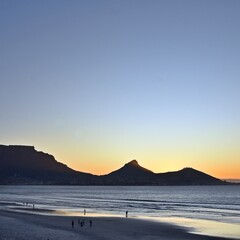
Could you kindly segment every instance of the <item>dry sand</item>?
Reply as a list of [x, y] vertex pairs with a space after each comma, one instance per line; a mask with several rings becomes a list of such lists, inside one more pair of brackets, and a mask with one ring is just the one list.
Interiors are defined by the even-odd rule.
[[[108, 217], [84, 217], [56, 216], [42, 215], [27, 213], [23, 213], [5, 210], [0, 210], [0, 240], [60, 240], [76, 240], [80, 239], [89, 240], [130, 240], [134, 239], [143, 240], [187, 240], [216, 240], [225, 239], [227, 238], [211, 237], [189, 233], [186, 229], [168, 224], [132, 218]], [[78, 219], [84, 219], [85, 223], [84, 227], [78, 226]], [[92, 220], [93, 224], [91, 229], [89, 222], [90, 218]], [[71, 224], [72, 220], [74, 220], [74, 229]]]

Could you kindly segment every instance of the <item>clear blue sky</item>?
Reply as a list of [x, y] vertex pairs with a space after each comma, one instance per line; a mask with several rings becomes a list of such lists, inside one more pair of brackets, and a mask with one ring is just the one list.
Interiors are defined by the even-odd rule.
[[[221, 177], [240, 177], [240, 9], [240, 1], [228, 0], [150, 0], [92, 1], [28, 0], [0, 0], [0, 83], [0, 143], [5, 144], [23, 144], [34, 145], [39, 150], [51, 153], [59, 160], [76, 169], [90, 172], [105, 173], [135, 158], [146, 167], [158, 172], [177, 169], [187, 166], [195, 167]], [[219, 170], [213, 168], [218, 166]]]

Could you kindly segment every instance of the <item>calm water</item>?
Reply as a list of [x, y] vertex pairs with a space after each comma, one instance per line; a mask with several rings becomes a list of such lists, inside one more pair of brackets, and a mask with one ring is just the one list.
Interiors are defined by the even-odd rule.
[[[67, 211], [67, 212], [81, 215], [85, 208], [88, 213], [97, 214], [107, 214], [124, 216], [127, 209], [130, 217], [149, 217], [152, 219], [167, 219], [176, 223], [180, 222], [186, 225], [193, 224], [197, 222], [204, 225], [204, 221], [209, 226], [209, 221], [222, 224], [226, 227], [237, 226], [239, 231], [232, 233], [233, 237], [239, 237], [240, 239], [240, 186], [187, 186], [167, 187], [157, 186], [152, 187], [146, 186], [132, 187], [80, 186], [0, 186], [0, 202], [4, 202], [21, 203], [25, 202], [34, 203], [35, 207]], [[221, 233], [228, 236], [230, 234]]]

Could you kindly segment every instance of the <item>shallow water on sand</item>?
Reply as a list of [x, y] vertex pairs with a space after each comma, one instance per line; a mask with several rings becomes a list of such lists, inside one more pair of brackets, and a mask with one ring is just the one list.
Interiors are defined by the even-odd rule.
[[189, 232], [198, 234], [202, 234], [210, 236], [217, 236], [222, 237], [233, 238], [237, 239], [240, 238], [240, 224], [234, 223], [227, 223], [214, 220], [196, 219], [190, 218], [173, 217], [169, 218], [163, 218], [157, 219], [162, 222], [162, 221], [171, 223], [188, 228]]

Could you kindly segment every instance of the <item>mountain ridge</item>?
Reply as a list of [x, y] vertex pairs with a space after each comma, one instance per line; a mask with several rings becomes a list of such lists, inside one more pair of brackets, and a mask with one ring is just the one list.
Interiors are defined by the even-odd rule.
[[127, 163], [122, 167], [107, 174], [99, 176], [74, 170], [70, 168], [66, 165], [56, 160], [53, 155], [35, 150], [34, 146], [8, 145], [10, 146], [0, 145], [0, 184], [48, 184], [52, 185], [56, 184], [69, 185], [222, 185], [231, 184], [189, 167], [178, 171], [162, 173], [155, 173], [150, 170], [140, 166], [137, 160], [133, 160]]

